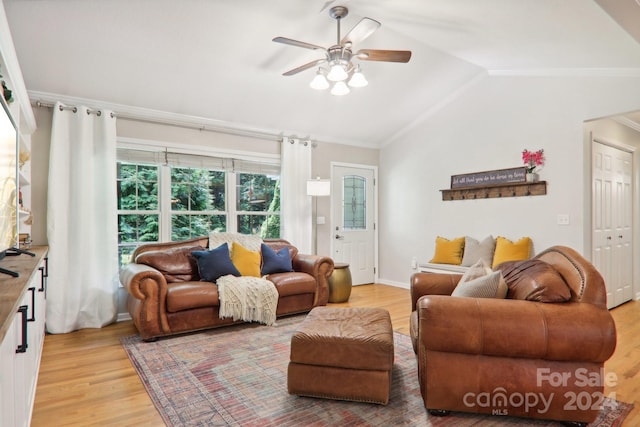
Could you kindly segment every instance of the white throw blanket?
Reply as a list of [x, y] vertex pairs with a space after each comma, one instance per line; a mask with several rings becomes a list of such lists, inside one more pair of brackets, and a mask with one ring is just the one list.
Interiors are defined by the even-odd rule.
[[263, 278], [246, 276], [238, 277], [231, 275], [227, 275], [221, 277], [216, 280], [220, 302], [219, 317], [224, 318], [232, 317], [234, 321], [241, 319], [248, 322], [256, 321], [268, 325], [274, 325], [276, 318], [276, 312], [278, 300], [278, 293], [273, 283]]

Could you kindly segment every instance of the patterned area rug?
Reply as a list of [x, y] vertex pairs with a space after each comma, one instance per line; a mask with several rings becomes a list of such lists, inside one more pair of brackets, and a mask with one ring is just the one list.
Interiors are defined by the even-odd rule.
[[[222, 328], [164, 339], [150, 343], [142, 342], [137, 335], [121, 338], [122, 343], [156, 407], [168, 426], [391, 426], [471, 426], [478, 427], [501, 426], [561, 426], [559, 423], [516, 418], [455, 413], [445, 417], [429, 416], [424, 408], [418, 384], [416, 362], [409, 337], [395, 332], [395, 360], [390, 402], [387, 406], [292, 396], [288, 394], [286, 380], [291, 336], [304, 315], [278, 319], [275, 326], [248, 324]], [[611, 401], [591, 426], [606, 427], [618, 427], [634, 405]]]

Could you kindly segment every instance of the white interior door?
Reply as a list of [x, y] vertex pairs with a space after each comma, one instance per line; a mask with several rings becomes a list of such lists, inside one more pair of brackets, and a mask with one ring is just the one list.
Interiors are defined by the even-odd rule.
[[375, 194], [374, 169], [365, 167], [332, 165], [332, 256], [335, 262], [349, 263], [353, 285], [373, 283], [375, 279], [375, 205], [374, 200]]
[[603, 276], [607, 289], [607, 304], [610, 309], [630, 300], [632, 296], [632, 279], [633, 275], [632, 254], [632, 168], [632, 153], [593, 141], [592, 146], [592, 216], [593, 220], [592, 233], [592, 261]]

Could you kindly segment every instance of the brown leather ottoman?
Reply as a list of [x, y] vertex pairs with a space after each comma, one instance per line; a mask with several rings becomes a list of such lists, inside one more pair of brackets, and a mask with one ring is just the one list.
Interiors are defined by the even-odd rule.
[[295, 395], [384, 404], [388, 403], [390, 393], [394, 355], [393, 332], [388, 311], [378, 308], [343, 308], [315, 307], [293, 335], [291, 341], [290, 361], [288, 367], [288, 392]]

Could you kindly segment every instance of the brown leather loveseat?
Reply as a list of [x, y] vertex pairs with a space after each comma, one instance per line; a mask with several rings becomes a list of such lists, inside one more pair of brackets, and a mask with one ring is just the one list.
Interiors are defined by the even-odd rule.
[[[148, 244], [138, 247], [132, 255], [132, 262], [121, 269], [120, 280], [128, 292], [128, 310], [142, 339], [151, 340], [165, 336], [238, 323], [229, 318], [219, 318], [219, 298], [216, 283], [200, 281], [197, 263], [191, 252], [208, 249], [209, 237], [203, 237], [177, 242]], [[328, 298], [328, 279], [333, 270], [333, 260], [328, 257], [299, 254], [297, 248], [282, 239], [268, 239], [263, 242], [276, 251], [286, 247], [289, 251], [294, 272], [272, 273], [266, 278], [273, 282], [278, 292], [277, 316], [311, 311], [313, 307], [326, 305]]]
[[616, 344], [615, 324], [606, 306], [606, 288], [602, 277], [593, 265], [572, 249], [555, 245], [533, 258], [545, 262], [558, 272], [569, 288], [570, 298], [565, 302], [540, 302], [528, 300], [458, 297], [450, 296], [460, 279], [460, 275], [416, 273], [411, 278], [411, 297], [414, 310], [411, 317], [411, 334], [417, 355], [419, 379], [425, 407], [433, 414], [444, 415], [450, 411], [472, 412], [567, 421], [582, 425], [595, 419], [601, 406], [608, 403], [603, 397], [605, 383], [615, 386], [615, 373], [604, 373], [603, 363], [613, 354]]

